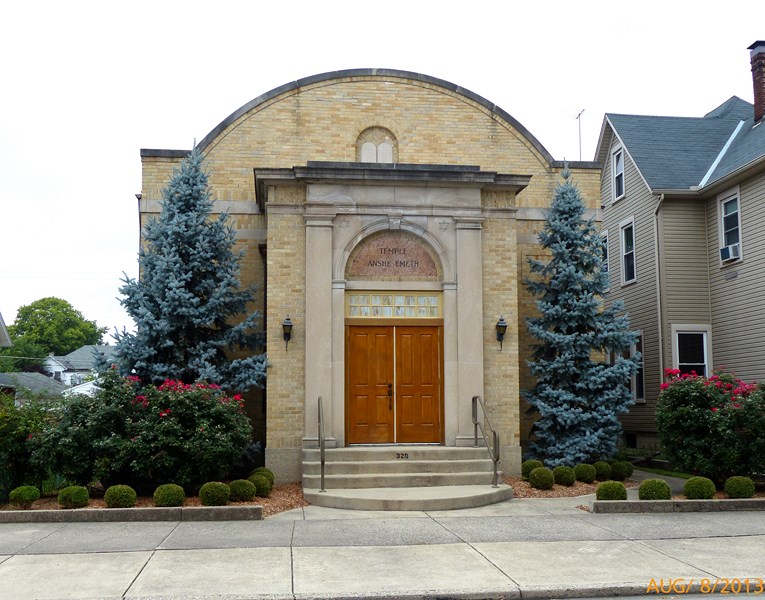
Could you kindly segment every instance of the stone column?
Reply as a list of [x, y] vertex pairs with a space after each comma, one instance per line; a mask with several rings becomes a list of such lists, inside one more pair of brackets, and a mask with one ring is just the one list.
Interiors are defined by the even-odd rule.
[[482, 257], [481, 240], [482, 218], [455, 218], [457, 246], [456, 250], [457, 272], [457, 305], [458, 383], [459, 429], [457, 437], [457, 445], [473, 445], [473, 428], [471, 414], [471, 400], [474, 395], [483, 395], [483, 328]]
[[334, 438], [331, 430], [332, 416], [332, 348], [332, 218], [325, 215], [318, 216], [306, 215], [306, 277], [305, 360], [305, 402], [306, 406], [304, 446], [316, 446], [318, 438], [318, 396], [323, 397], [325, 434], [328, 444], [335, 445]]

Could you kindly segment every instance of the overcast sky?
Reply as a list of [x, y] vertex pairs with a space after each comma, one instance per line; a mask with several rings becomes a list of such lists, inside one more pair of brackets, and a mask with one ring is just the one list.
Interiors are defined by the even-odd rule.
[[309, 75], [350, 68], [392, 68], [422, 73], [455, 83], [490, 100], [515, 117], [558, 159], [579, 160], [579, 131], [576, 116], [581, 110], [582, 159], [592, 160], [605, 112], [690, 116], [702, 116], [734, 94], [752, 103], [752, 83], [747, 46], [765, 36], [761, 0], [716, 3], [671, 1], [609, 2], [480, 2], [424, 1], [351, 2], [177, 1], [85, 2], [8, 2], [0, 12], [0, 314], [10, 326], [19, 307], [46, 296], [62, 297], [101, 327], [134, 327], [117, 300], [121, 273], [136, 276], [139, 232], [136, 194], [141, 188], [140, 148], [188, 149], [237, 108], [277, 86]]

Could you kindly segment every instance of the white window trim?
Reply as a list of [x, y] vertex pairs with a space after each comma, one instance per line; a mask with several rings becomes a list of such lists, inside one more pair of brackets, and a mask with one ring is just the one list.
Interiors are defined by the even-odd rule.
[[[621, 145], [617, 145], [612, 149], [611, 158], [611, 173], [612, 203], [615, 203], [626, 196], [626, 156], [623, 148]], [[621, 154], [622, 168], [621, 174], [622, 176], [622, 193], [618, 197], [616, 194], [616, 178], [617, 174], [615, 170], [617, 154]]]
[[610, 261], [610, 253], [608, 245], [609, 238], [608, 237], [608, 230], [606, 229], [600, 233], [604, 243], [604, 247], [606, 251], [606, 260], [602, 262], [605, 265], [608, 276], [607, 288], [606, 291], [610, 291], [610, 280], [611, 276]]
[[[721, 268], [742, 262], [743, 258], [743, 242], [742, 219], [742, 205], [739, 185], [735, 187], [717, 195], [717, 212], [718, 234], [718, 260]], [[724, 226], [723, 222], [724, 218], [723, 208], [723, 204], [736, 197], [738, 201], [738, 219], [739, 241], [739, 255], [738, 259], [726, 261], [722, 260], [719, 252], [724, 246]]]
[[671, 324], [672, 353], [672, 361], [673, 369], [679, 369], [679, 356], [677, 335], [680, 333], [696, 333], [700, 332], [705, 333], [704, 340], [704, 349], [706, 365], [707, 377], [713, 373], [712, 350], [712, 329], [711, 325], [703, 324]]
[[[641, 340], [642, 347], [640, 363], [642, 366], [642, 377], [643, 397], [639, 398], [637, 396], [637, 381], [638, 373], [637, 373], [631, 377], [631, 387], [633, 400], [637, 404], [646, 404], [645, 389], [645, 341], [642, 329], [637, 331], [637, 332]], [[630, 344], [630, 357], [634, 356], [637, 352], [637, 344]]]
[[[631, 285], [637, 282], [637, 238], [633, 215], [629, 218], [622, 220], [619, 224], [619, 246], [620, 250], [619, 255], [619, 262], [621, 286]], [[625, 254], [624, 249], [624, 229], [630, 226], [632, 227], [633, 235], [633, 252], [634, 278], [630, 280], [625, 280], [624, 258]]]

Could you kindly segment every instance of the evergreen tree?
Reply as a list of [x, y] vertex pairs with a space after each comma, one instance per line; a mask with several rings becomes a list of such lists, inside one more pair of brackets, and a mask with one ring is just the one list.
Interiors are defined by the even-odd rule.
[[[530, 455], [544, 460], [548, 466], [568, 465], [610, 457], [615, 453], [622, 429], [617, 416], [627, 412], [633, 398], [627, 383], [636, 372], [639, 356], [623, 357], [624, 350], [636, 342], [637, 332], [630, 332], [628, 316], [619, 314], [624, 307], [617, 301], [604, 308], [602, 297], [608, 288], [608, 274], [601, 269], [603, 258], [603, 240], [590, 220], [584, 220], [584, 207], [578, 188], [570, 179], [570, 172], [566, 168], [563, 173], [564, 182], [556, 188], [544, 229], [539, 235], [540, 244], [552, 254], [549, 262], [530, 260], [531, 272], [542, 276], [525, 284], [538, 299], [536, 304], [541, 316], [528, 319], [528, 329], [538, 342], [529, 365], [537, 380], [536, 386], [523, 395], [540, 416], [532, 428], [535, 439], [530, 448]], [[612, 364], [594, 359], [597, 355], [605, 356], [609, 354], [616, 357]]]
[[[150, 220], [144, 229], [143, 244], [139, 252], [140, 276], [138, 280], [125, 277], [120, 292], [125, 296], [120, 302], [138, 325], [135, 334], [124, 331], [115, 335], [119, 368], [124, 375], [135, 373], [144, 384], [160, 384], [167, 378], [189, 383], [199, 380], [220, 385], [226, 389], [243, 392], [254, 386], [262, 386], [266, 373], [266, 355], [257, 353], [262, 346], [262, 335], [256, 329], [260, 314], [248, 311], [248, 304], [254, 300], [254, 289], [241, 289], [239, 264], [243, 254], [234, 252], [235, 231], [228, 223], [227, 213], [211, 220], [212, 204], [201, 152], [195, 148], [183, 161], [162, 193], [162, 212], [158, 218]], [[231, 358], [230, 354], [238, 350], [251, 354], [245, 358]]]

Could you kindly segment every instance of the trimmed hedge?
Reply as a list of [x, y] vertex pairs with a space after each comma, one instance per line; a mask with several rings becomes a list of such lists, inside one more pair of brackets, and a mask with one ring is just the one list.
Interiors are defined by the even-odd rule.
[[230, 500], [233, 502], [251, 501], [257, 494], [257, 488], [255, 484], [248, 480], [233, 480], [229, 485], [230, 489]]
[[523, 462], [521, 468], [522, 479], [528, 481], [530, 473], [535, 469], [544, 466], [543, 462], [539, 460], [531, 459]]
[[68, 486], [59, 491], [57, 500], [60, 507], [66, 509], [70, 509], [86, 507], [89, 501], [89, 494], [87, 488], [83, 486]]
[[615, 481], [606, 481], [599, 484], [596, 490], [596, 500], [627, 500], [627, 491], [623, 483]]
[[724, 490], [729, 498], [750, 498], [754, 496], [755, 492], [755, 486], [753, 481], [751, 478], [742, 476], [734, 476], [727, 479], [724, 485]]
[[586, 463], [582, 463], [575, 466], [574, 469], [577, 480], [586, 483], [592, 483], [596, 478], [596, 471], [594, 466], [590, 464]]
[[270, 494], [272, 489], [272, 485], [266, 476], [262, 473], [255, 473], [249, 477], [248, 481], [252, 483], [256, 489], [256, 495], [259, 497], [268, 497]]
[[250, 475], [260, 474], [265, 476], [269, 481], [272, 489], [275, 484], [275, 476], [273, 472], [269, 469], [265, 467], [257, 467]]
[[554, 476], [553, 471], [545, 467], [537, 467], [529, 473], [529, 482], [533, 488], [544, 490], [548, 490], [552, 488], [554, 483]]
[[573, 485], [576, 481], [576, 475], [574, 470], [572, 467], [564, 466], [558, 466], [553, 469], [553, 475], [556, 484], [567, 486]]
[[40, 495], [40, 492], [38, 488], [34, 486], [20, 486], [10, 491], [9, 496], [9, 503], [22, 509], [29, 509], [35, 501], [39, 499]]
[[593, 465], [595, 469], [596, 475], [596, 479], [599, 481], [607, 481], [611, 479], [612, 471], [611, 466], [608, 462], [604, 461], [596, 461]]
[[230, 498], [230, 489], [227, 484], [220, 482], [208, 482], [201, 487], [198, 495], [203, 506], [225, 506], [228, 502]]
[[626, 480], [629, 476], [629, 474], [631, 463], [623, 461], [616, 461], [611, 464], [611, 478], [616, 481], [622, 481]]
[[183, 506], [185, 499], [185, 493], [183, 487], [179, 485], [170, 483], [171, 484], [164, 484], [157, 487], [153, 495], [153, 500], [156, 507], [178, 507]]
[[137, 499], [136, 491], [132, 487], [125, 485], [114, 485], [107, 489], [104, 496], [104, 500], [108, 508], [131, 508], [135, 506]]
[[647, 479], [642, 482], [638, 491], [638, 496], [640, 500], [669, 500], [671, 497], [671, 490], [666, 481], [659, 479]]
[[686, 481], [683, 492], [687, 499], [712, 499], [717, 491], [714, 483], [710, 478], [696, 476], [698, 477], [692, 477]]

